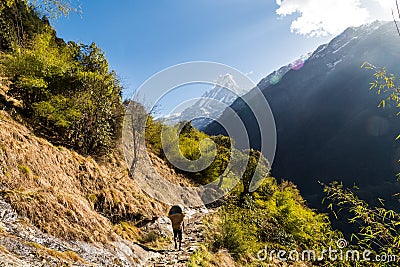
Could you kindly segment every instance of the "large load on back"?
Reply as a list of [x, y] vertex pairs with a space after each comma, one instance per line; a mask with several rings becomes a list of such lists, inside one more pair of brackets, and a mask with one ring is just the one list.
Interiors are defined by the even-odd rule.
[[183, 207], [180, 205], [176, 205], [172, 206], [169, 212], [169, 215], [178, 214], [183, 214]]

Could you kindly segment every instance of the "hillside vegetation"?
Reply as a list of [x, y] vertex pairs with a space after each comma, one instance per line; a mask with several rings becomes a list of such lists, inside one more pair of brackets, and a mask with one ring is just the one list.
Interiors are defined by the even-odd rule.
[[[0, 240], [9, 238], [12, 225], [35, 233], [34, 228], [59, 239], [45, 243], [48, 247], [31, 241], [28, 245], [36, 248], [35, 259], [40, 259], [38, 252], [64, 259], [70, 264], [80, 262], [78, 266], [87, 266], [86, 260], [64, 248], [62, 255], [53, 251], [53, 245], [68, 241], [70, 246], [90, 247], [94, 244], [107, 247], [109, 254], [117, 243], [123, 249], [115, 250], [128, 259], [124, 264], [113, 258], [106, 263], [111, 266], [138, 266], [137, 253], [146, 249], [146, 254], [160, 252], [144, 246], [150, 243], [156, 244], [162, 231], [144, 232], [144, 228], [167, 212], [167, 206], [151, 198], [138, 186], [136, 178], [129, 171], [121, 151], [121, 128], [126, 106], [121, 97], [122, 88], [116, 73], [111, 70], [104, 54], [95, 43], [89, 45], [63, 41], [57, 37], [46, 17], [40, 18], [42, 13], [22, 0], [11, 0], [0, 3], [0, 68], [1, 72], [0, 111], [0, 207], [27, 220], [24, 227], [21, 221], [8, 220], [9, 226], [0, 225]], [[194, 128], [189, 121], [172, 126], [167, 126], [149, 116], [146, 127], [147, 151], [154, 166], [137, 165], [138, 174], [147, 178], [157, 173], [170, 182], [184, 186], [193, 186], [214, 183], [213, 191], [227, 193], [225, 197], [214, 204], [215, 212], [205, 217], [201, 235], [205, 234], [204, 244], [192, 252], [189, 266], [267, 266], [271, 263], [278, 267], [287, 263], [275, 261], [259, 261], [256, 254], [265, 248], [293, 250], [299, 252], [312, 249], [321, 251], [329, 247], [338, 248], [337, 240], [343, 237], [341, 233], [332, 229], [327, 215], [318, 213], [308, 207], [293, 183], [284, 181], [279, 183], [270, 174], [270, 164], [258, 150], [239, 150], [234, 147], [234, 140], [224, 136], [210, 136]], [[168, 149], [172, 160], [179, 161], [181, 153], [186, 159], [194, 161], [203, 156], [208, 159], [215, 155], [210, 166], [199, 172], [183, 171], [168, 161], [165, 153]], [[161, 134], [163, 127], [167, 135], [179, 129], [179, 146], [162, 147]], [[231, 153], [235, 153], [236, 164], [244, 167], [243, 174], [227, 168]], [[325, 260], [311, 262], [320, 266], [352, 266], [352, 262], [331, 262]], [[60, 13], [69, 10], [64, 1], [44, 1], [55, 5]], [[253, 174], [261, 178], [256, 191], [251, 190]], [[8, 255], [18, 261], [8, 248], [0, 247], [0, 255]], [[298, 266], [312, 264], [292, 261], [287, 264]], [[27, 241], [19, 236], [11, 238], [27, 245]], [[372, 266], [367, 261], [357, 266]], [[102, 260], [97, 259], [97, 264], [105, 264]], [[95, 253], [100, 258], [104, 251]], [[235, 187], [232, 181], [239, 181]], [[233, 190], [226, 192], [233, 185]]]
[[125, 162], [116, 154], [108, 156], [99, 162], [90, 157], [85, 157], [63, 147], [57, 147], [45, 140], [37, 137], [25, 127], [15, 121], [5, 112], [1, 110], [0, 115], [0, 182], [0, 195], [21, 215], [28, 218], [35, 225], [45, 232], [55, 236], [70, 239], [92, 241], [104, 241], [113, 240], [121, 222], [128, 221], [137, 221], [164, 213], [165, 209], [162, 205], [147, 197], [136, 185], [134, 179], [129, 176]]
[[123, 112], [121, 93], [122, 88], [115, 72], [109, 70], [109, 66], [104, 54], [94, 42], [89, 45], [72, 42], [65, 43], [62, 39], [57, 38], [55, 32], [49, 25], [44, 17], [41, 21], [35, 12], [23, 1], [16, 1], [11, 6], [4, 6], [0, 10], [3, 26], [0, 30], [0, 35], [4, 52], [0, 58], [3, 74], [10, 80], [8, 95], [22, 102], [19, 112], [32, 127], [37, 135], [42, 136], [56, 144], [71, 148], [85, 155], [99, 156], [108, 153], [116, 147], [121, 130], [121, 124]]
[[[115, 72], [109, 70], [109, 66], [104, 54], [94, 43], [88, 45], [71, 42], [67, 43], [57, 37], [46, 17], [39, 19], [39, 11], [28, 5], [26, 1], [3, 1], [0, 6], [1, 20], [0, 36], [1, 42], [0, 67], [2, 78], [0, 105], [5, 111], [1, 111], [1, 143], [0, 148], [2, 197], [9, 202], [18, 213], [30, 219], [32, 223], [45, 232], [68, 239], [100, 241], [112, 240], [115, 236], [115, 231], [120, 231], [118, 224], [124, 221], [136, 221], [163, 212], [163, 207], [143, 194], [129, 174], [122, 156], [118, 151], [123, 111], [121, 95], [121, 86]], [[68, 7], [64, 1], [44, 2], [46, 10], [54, 8], [61, 12]]]

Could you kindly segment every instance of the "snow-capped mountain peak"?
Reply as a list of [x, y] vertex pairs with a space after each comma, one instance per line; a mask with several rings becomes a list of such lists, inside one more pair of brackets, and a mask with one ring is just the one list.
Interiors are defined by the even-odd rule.
[[212, 121], [220, 116], [225, 109], [227, 107], [233, 103], [238, 98], [249, 91], [242, 88], [235, 82], [233, 75], [226, 73], [228, 74], [220, 75], [214, 83], [214, 87], [208, 91], [205, 92], [194, 104], [183, 111], [179, 117], [174, 117], [172, 122], [170, 118], [168, 119], [169, 123], [175, 123], [179, 121], [191, 121], [194, 126], [199, 129], [203, 129]]

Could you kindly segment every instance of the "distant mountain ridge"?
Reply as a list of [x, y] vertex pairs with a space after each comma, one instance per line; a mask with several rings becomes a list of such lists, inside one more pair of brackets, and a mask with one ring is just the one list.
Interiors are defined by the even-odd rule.
[[211, 89], [203, 94], [195, 103], [178, 114], [174, 114], [161, 118], [169, 124], [173, 124], [182, 121], [191, 121], [193, 126], [201, 130], [206, 128], [206, 126], [214, 120], [211, 118], [218, 118], [227, 106], [231, 105], [237, 98], [248, 92], [248, 90], [239, 87], [231, 74], [227, 73], [227, 74], [219, 76], [215, 86]]
[[[394, 140], [400, 132], [399, 122], [394, 108], [378, 109], [377, 104], [384, 97], [368, 90], [370, 81], [374, 78], [372, 73], [361, 68], [362, 63], [366, 61], [377, 66], [385, 67], [392, 72], [398, 71], [398, 62], [400, 62], [400, 40], [393, 23], [376, 22], [358, 27], [350, 27], [327, 44], [319, 46], [299, 70], [289, 69], [276, 84], [267, 83], [264, 78], [258, 85], [262, 92], [269, 102], [276, 121], [278, 140], [277, 150], [271, 173], [278, 178], [293, 180], [299, 187], [302, 193], [314, 206], [320, 204], [322, 190], [317, 181], [328, 182], [334, 180], [343, 180], [349, 187], [355, 183], [361, 186], [381, 186], [385, 183], [393, 183], [395, 176], [400, 170], [397, 160], [400, 156], [400, 148]], [[260, 141], [254, 117], [248, 116], [249, 110], [240, 97], [231, 106], [243, 120], [249, 133], [251, 146], [256, 149], [260, 149]], [[204, 131], [209, 134], [226, 134], [219, 124], [211, 123]], [[252, 91], [244, 96], [252, 105], [257, 106], [258, 97], [251, 97]], [[230, 113], [224, 112], [219, 120], [224, 124], [230, 120]]]
[[[240, 88], [231, 74], [227, 73], [227, 74], [219, 76], [213, 88], [205, 92], [194, 104], [180, 112], [159, 117], [158, 119], [168, 124], [172, 125], [182, 121], [191, 121], [193, 126], [200, 130], [205, 130], [210, 123], [221, 116], [226, 107], [230, 106], [239, 98], [249, 92], [249, 89]], [[280, 68], [261, 80], [257, 86], [261, 88], [278, 83], [283, 76], [290, 70], [294, 68], [293, 63], [291, 63]], [[303, 56], [298, 60], [304, 62], [311, 56], [311, 52], [308, 54]]]
[[[213, 118], [217, 118], [221, 116], [226, 107], [231, 105], [240, 97], [248, 93], [248, 90], [239, 87], [236, 83], [233, 76], [228, 73], [220, 76], [217, 81], [215, 86], [210, 90], [205, 92], [200, 99], [191, 106], [187, 108], [181, 113], [164, 116], [162, 119], [172, 124], [182, 121], [191, 121], [193, 126], [203, 131], [210, 123], [214, 121]], [[265, 87], [277, 83], [292, 67], [290, 63], [273, 72], [259, 82], [259, 87]], [[310, 55], [306, 55], [302, 58], [306, 61]]]

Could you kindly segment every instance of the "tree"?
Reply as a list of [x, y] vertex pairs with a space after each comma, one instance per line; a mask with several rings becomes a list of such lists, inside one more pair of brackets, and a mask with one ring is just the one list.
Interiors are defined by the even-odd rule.
[[24, 47], [20, 47], [13, 52], [6, 54], [1, 62], [5, 73], [10, 78], [13, 83], [10, 92], [12, 96], [23, 101], [24, 108], [28, 113], [32, 111], [33, 103], [35, 103], [46, 100], [49, 94], [56, 94], [60, 91], [59, 86], [55, 86], [55, 83], [63, 83], [68, 72], [71, 72], [72, 64], [72, 58], [67, 46], [60, 46], [56, 44], [51, 33], [46, 32], [37, 35]]
[[54, 143], [73, 148], [84, 154], [99, 155], [106, 153], [115, 147], [121, 132], [122, 116], [124, 111], [121, 94], [122, 88], [115, 72], [109, 70], [109, 65], [102, 50], [94, 43], [87, 45], [71, 42], [67, 44], [63, 42], [59, 44], [51, 29], [37, 35], [29, 42], [11, 52], [7, 53], [3, 57], [1, 66], [12, 83], [10, 87], [9, 94], [23, 103], [23, 113], [35, 128], [37, 133], [44, 136]]
[[135, 168], [140, 156], [146, 148], [141, 146], [146, 142], [150, 144], [150, 148], [154, 148], [156, 154], [160, 156], [162, 152], [161, 137], [161, 129], [160, 124], [154, 122], [152, 116], [147, 112], [145, 107], [137, 101], [131, 100], [125, 102], [126, 110], [125, 123], [129, 126], [123, 128], [129, 131], [129, 135], [130, 137], [129, 142], [133, 142], [133, 149], [132, 162], [130, 168], [132, 171]]
[[[262, 180], [267, 177], [269, 173], [270, 165], [267, 159], [263, 156], [261, 152], [253, 149], [244, 150], [242, 156], [239, 156], [239, 163], [236, 163], [241, 165], [246, 166], [246, 168], [242, 176], [243, 190], [242, 194], [245, 195], [249, 194], [252, 184], [253, 180]], [[248, 158], [247, 166], [245, 160]]]
[[[81, 12], [81, 8], [80, 5], [77, 1], [67, 0], [29, 0], [29, 4], [34, 8], [41, 14], [47, 17], [53, 18], [57, 18], [61, 16], [66, 16], [72, 12], [77, 13]], [[7, 0], [10, 1], [19, 1], [17, 0]]]
[[[35, 37], [36, 34], [39, 34], [50, 29], [48, 18], [54, 19], [63, 15], [66, 16], [71, 12], [75, 12], [79, 13], [81, 10], [80, 6], [73, 3], [76, 1], [68, 0], [4, 0], [0, 2], [0, 50], [6, 50], [8, 51], [24, 45]], [[52, 30], [54, 36], [56, 36], [55, 31]]]

